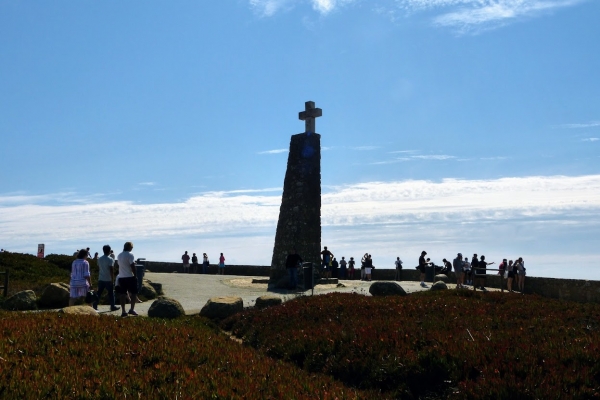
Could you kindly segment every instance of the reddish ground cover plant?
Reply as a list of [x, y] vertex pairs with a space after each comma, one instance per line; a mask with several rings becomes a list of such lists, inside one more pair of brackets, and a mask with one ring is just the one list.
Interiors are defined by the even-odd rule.
[[600, 398], [600, 305], [557, 301], [534, 296], [500, 293], [475, 294], [471, 291], [446, 291], [399, 297], [376, 298], [352, 294], [337, 294], [300, 298], [277, 307], [260, 310], [250, 310], [224, 321], [222, 326], [252, 346], [273, 357], [293, 363], [307, 371], [325, 373], [349, 385], [360, 388], [383, 390], [382, 398], [394, 398], [543, 399]]
[[120, 319], [106, 316], [94, 317], [63, 315], [56, 313], [0, 313], [0, 398], [15, 399], [103, 399], [126, 398], [161, 399], [318, 399], [375, 398], [372, 394], [351, 389], [327, 376], [311, 374], [282, 362], [274, 360], [233, 341], [200, 317], [189, 317], [175, 321], [166, 321], [141, 318]]

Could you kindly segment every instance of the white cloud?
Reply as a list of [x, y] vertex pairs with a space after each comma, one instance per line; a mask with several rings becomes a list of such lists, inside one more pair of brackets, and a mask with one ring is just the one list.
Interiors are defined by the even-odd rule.
[[249, 0], [251, 6], [259, 15], [267, 17], [272, 16], [278, 12], [293, 7], [297, 3], [301, 2], [310, 3], [315, 11], [322, 15], [325, 15], [343, 6], [354, 2], [356, 0], [311, 0], [307, 1], [293, 0]]
[[250, 5], [258, 14], [262, 16], [269, 17], [273, 15], [290, 4], [291, 0], [250, 0]]
[[[492, 256], [518, 253], [532, 259], [561, 251], [564, 255], [579, 254], [583, 248], [600, 262], [594, 242], [600, 233], [600, 174], [576, 177], [556, 176], [538, 176], [489, 180], [446, 179], [440, 182], [417, 180], [394, 182], [371, 182], [326, 188], [322, 196], [323, 241], [356, 256], [369, 249], [380, 256], [390, 257], [400, 248], [411, 254], [426, 245], [433, 253], [447, 257], [457, 248], [465, 251], [480, 247]], [[281, 199], [281, 188], [262, 189], [203, 193], [182, 202], [153, 204], [136, 204], [126, 201], [98, 201], [87, 204], [74, 204], [63, 194], [42, 196], [0, 195], [0, 242], [4, 248], [16, 251], [32, 251], [38, 243], [46, 243], [49, 251], [73, 251], [85, 244], [98, 248], [103, 244], [134, 240], [139, 253], [161, 261], [176, 243], [210, 243], [214, 251], [223, 251], [225, 244], [238, 253], [230, 254], [241, 262], [262, 264], [269, 263]]]
[[599, 127], [600, 127], [600, 121], [590, 121], [592, 122], [584, 123], [573, 123], [560, 125], [556, 126], [559, 128], [576, 129], [586, 128]]
[[368, 151], [375, 150], [381, 148], [378, 146], [358, 146], [354, 147], [351, 147], [352, 150], [363, 151]]
[[157, 184], [154, 182], [141, 182], [137, 184], [140, 186], [154, 186]]
[[288, 152], [288, 149], [273, 149], [275, 150], [270, 150], [259, 152], [257, 153], [260, 154], [278, 154]]
[[595, 142], [599, 140], [600, 140], [600, 138], [599, 138], [591, 137], [593, 138], [588, 138], [582, 139], [582, 141], [591, 142]]
[[414, 156], [410, 157], [414, 159], [433, 160], [446, 160], [453, 159], [457, 158], [455, 156], [447, 155], [418, 155]]

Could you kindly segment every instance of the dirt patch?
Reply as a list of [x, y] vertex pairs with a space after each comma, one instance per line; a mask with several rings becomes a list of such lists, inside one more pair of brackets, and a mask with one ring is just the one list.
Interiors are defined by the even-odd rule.
[[265, 290], [269, 287], [267, 283], [253, 283], [253, 278], [233, 278], [235, 279], [224, 280], [223, 283], [228, 285], [232, 287], [247, 288], [257, 289], [261, 290]]

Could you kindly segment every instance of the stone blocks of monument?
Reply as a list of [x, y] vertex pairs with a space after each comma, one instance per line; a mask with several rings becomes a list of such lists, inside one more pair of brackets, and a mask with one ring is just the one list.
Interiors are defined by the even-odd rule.
[[285, 263], [288, 252], [294, 247], [306, 262], [320, 263], [321, 231], [321, 202], [320, 135], [314, 132], [314, 118], [321, 116], [321, 110], [314, 108], [314, 102], [306, 102], [306, 112], [301, 112], [299, 118], [306, 121], [306, 132], [291, 136], [289, 153], [282, 197], [271, 266], [272, 270], [271, 278], [272, 282], [278, 278], [285, 276]]

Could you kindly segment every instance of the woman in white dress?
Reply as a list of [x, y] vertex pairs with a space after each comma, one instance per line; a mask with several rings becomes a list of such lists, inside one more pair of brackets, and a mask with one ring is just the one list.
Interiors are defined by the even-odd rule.
[[75, 305], [76, 301], [81, 298], [85, 298], [91, 286], [90, 267], [88, 262], [86, 259], [88, 255], [87, 250], [83, 249], [78, 252], [77, 259], [73, 261], [70, 284], [70, 293], [69, 306]]

